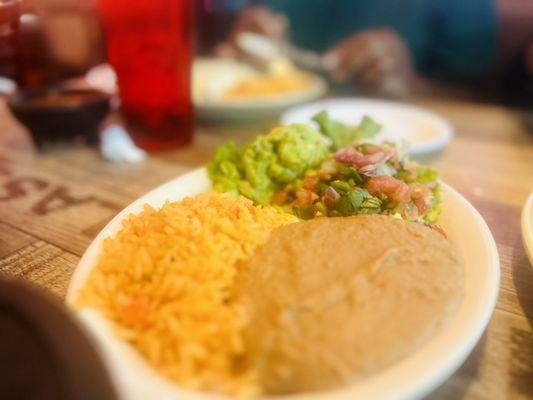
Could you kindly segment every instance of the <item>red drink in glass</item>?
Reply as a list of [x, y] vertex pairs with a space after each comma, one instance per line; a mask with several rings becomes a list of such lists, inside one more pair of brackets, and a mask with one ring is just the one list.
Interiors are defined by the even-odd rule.
[[100, 0], [100, 10], [106, 36], [108, 60], [115, 70], [120, 92], [122, 112], [133, 140], [141, 147], [152, 150], [169, 148], [183, 145], [190, 141], [194, 127], [194, 115], [190, 91], [193, 54], [193, 32], [194, 0]]
[[16, 77], [15, 65], [16, 39], [16, 32], [19, 25], [19, 19], [21, 11], [21, 4], [20, 0], [0, 0], [0, 76], [12, 78]]

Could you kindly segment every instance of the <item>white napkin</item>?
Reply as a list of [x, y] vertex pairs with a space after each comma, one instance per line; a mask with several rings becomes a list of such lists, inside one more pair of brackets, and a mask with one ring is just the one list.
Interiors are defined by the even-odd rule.
[[112, 124], [105, 128], [101, 134], [101, 143], [100, 148], [103, 158], [115, 163], [138, 163], [146, 158], [146, 152], [135, 145], [124, 128], [120, 125]]

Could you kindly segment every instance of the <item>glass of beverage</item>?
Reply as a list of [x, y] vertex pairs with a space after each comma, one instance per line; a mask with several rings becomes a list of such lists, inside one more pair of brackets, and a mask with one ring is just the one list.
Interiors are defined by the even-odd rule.
[[194, 114], [190, 88], [191, 82], [191, 69], [193, 56], [194, 0], [100, 0], [99, 7], [105, 33], [108, 58], [116, 73], [120, 93], [122, 113], [129, 131], [137, 145], [149, 150], [157, 150], [180, 146], [190, 141], [194, 127]]
[[0, 76], [11, 78], [14, 78], [16, 74], [15, 68], [16, 36], [16, 32], [19, 25], [19, 19], [21, 11], [21, 7], [20, 0], [0, 0]]

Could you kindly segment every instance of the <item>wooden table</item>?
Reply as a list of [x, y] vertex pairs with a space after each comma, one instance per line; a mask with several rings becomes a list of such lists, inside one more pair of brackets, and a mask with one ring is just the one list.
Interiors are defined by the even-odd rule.
[[[151, 155], [144, 163], [136, 165], [116, 165], [103, 161], [95, 148], [73, 147], [57, 148], [42, 154], [36, 154], [25, 130], [10, 117], [0, 102], [0, 272], [21, 277], [34, 282], [63, 298], [72, 272], [86, 247], [110, 218], [135, 198], [159, 184], [207, 161], [217, 145], [230, 138], [242, 143], [265, 129], [268, 123], [251, 127], [199, 126], [193, 145], [184, 149]], [[444, 152], [426, 160], [440, 168], [442, 178], [462, 193], [481, 213], [490, 227], [498, 245], [501, 262], [501, 285], [498, 303], [487, 330], [473, 352], [461, 368], [429, 397], [440, 399], [518, 399], [533, 398], [533, 269], [524, 252], [520, 236], [520, 209], [533, 186], [533, 133], [528, 133], [522, 124], [519, 113], [497, 106], [441, 101], [424, 101], [419, 104], [439, 112], [453, 123], [457, 136]]]

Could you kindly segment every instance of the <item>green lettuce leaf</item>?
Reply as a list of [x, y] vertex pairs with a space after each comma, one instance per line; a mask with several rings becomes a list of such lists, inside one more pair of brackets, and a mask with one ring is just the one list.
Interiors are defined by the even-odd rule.
[[381, 200], [378, 198], [369, 194], [367, 190], [359, 188], [354, 188], [341, 194], [341, 195], [334, 204], [334, 210], [338, 216], [349, 216], [359, 214], [376, 214], [381, 212]]
[[441, 206], [442, 197], [441, 190], [441, 185], [437, 184], [432, 190], [433, 196], [431, 204], [431, 211], [422, 218], [425, 223], [432, 224], [436, 223], [440, 216], [442, 211]]
[[364, 116], [358, 126], [351, 126], [331, 119], [327, 111], [324, 110], [314, 116], [313, 119], [318, 125], [321, 133], [325, 136], [331, 139], [331, 147], [333, 151], [345, 147], [350, 144], [355, 140], [366, 139], [375, 137], [382, 127], [368, 116]]
[[434, 168], [431, 167], [419, 166], [417, 170], [417, 175], [416, 182], [423, 183], [428, 183], [437, 181], [438, 177], [438, 171]]

